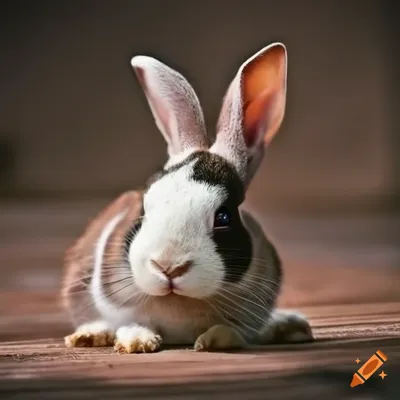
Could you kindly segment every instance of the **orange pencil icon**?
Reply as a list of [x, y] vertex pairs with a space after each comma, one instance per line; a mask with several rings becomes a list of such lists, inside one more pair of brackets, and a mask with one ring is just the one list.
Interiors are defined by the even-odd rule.
[[355, 374], [354, 372], [353, 378], [350, 384], [351, 388], [365, 383], [365, 381], [369, 379], [387, 360], [387, 356], [381, 351], [377, 350], [363, 365]]

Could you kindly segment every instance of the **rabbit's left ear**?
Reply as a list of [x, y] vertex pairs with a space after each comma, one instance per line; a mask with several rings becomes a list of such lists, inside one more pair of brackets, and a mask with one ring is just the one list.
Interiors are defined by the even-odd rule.
[[285, 46], [280, 43], [274, 43], [264, 48], [243, 63], [231, 84], [224, 99], [217, 127], [217, 138], [210, 150], [224, 157], [234, 165], [247, 186], [257, 170], [262, 160], [265, 148], [277, 132], [284, 118], [286, 99], [287, 62], [287, 52]]

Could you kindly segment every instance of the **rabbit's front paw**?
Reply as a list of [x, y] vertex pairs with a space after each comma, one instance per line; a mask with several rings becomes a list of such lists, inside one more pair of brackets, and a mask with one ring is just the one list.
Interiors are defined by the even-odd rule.
[[64, 339], [66, 347], [99, 347], [112, 346], [114, 342], [115, 335], [113, 331], [109, 329], [106, 323], [102, 321], [96, 321], [79, 326], [77, 330], [72, 334], [65, 337]]
[[114, 350], [121, 354], [140, 353], [150, 353], [159, 351], [162, 343], [162, 339], [159, 335], [148, 329], [140, 326], [135, 325], [131, 326], [123, 327], [119, 328], [116, 333], [116, 341], [114, 346]]
[[275, 310], [271, 315], [267, 325], [261, 335], [261, 344], [278, 343], [291, 343], [308, 342], [313, 341], [313, 334], [309, 323], [306, 317], [299, 313], [293, 311]]
[[194, 347], [195, 351], [208, 351], [237, 349], [246, 347], [246, 341], [238, 331], [231, 327], [223, 325], [214, 325], [204, 333], [199, 336], [196, 341]]

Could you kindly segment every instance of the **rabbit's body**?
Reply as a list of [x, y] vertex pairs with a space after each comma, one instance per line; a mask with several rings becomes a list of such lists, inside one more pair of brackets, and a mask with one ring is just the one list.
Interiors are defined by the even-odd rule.
[[[185, 345], [194, 344], [196, 349], [201, 350], [241, 347], [251, 344], [278, 341], [309, 340], [312, 336], [307, 320], [296, 314], [273, 311], [281, 282], [281, 264], [275, 248], [266, 238], [257, 220], [242, 208], [246, 190], [262, 158], [265, 142], [277, 129], [283, 116], [282, 104], [286, 81], [286, 53], [280, 44], [263, 50], [258, 57], [267, 56], [259, 73], [251, 58], [239, 71], [238, 78], [233, 82], [224, 101], [216, 143], [209, 147], [200, 106], [192, 88], [181, 75], [156, 60], [146, 57], [135, 57], [132, 62], [160, 129], [167, 141], [170, 158], [163, 169], [150, 180], [147, 188], [141, 192], [127, 192], [111, 204], [90, 224], [85, 233], [68, 253], [63, 291], [64, 299], [77, 328], [76, 332], [65, 339], [68, 346], [107, 345], [114, 344], [119, 352], [145, 352], [158, 350], [161, 344]], [[253, 98], [259, 89], [253, 75], [266, 72], [273, 84], [271, 93], [261, 90], [260, 98]], [[263, 114], [263, 103], [270, 111]], [[248, 114], [243, 114], [244, 103]], [[261, 89], [268, 83], [262, 82]]]

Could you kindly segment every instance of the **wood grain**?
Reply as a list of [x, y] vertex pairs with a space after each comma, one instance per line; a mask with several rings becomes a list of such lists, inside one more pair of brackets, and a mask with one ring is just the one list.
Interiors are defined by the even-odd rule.
[[[189, 349], [166, 349], [156, 354], [128, 355], [122, 356], [114, 353], [113, 348], [81, 349], [65, 349], [61, 337], [71, 329], [58, 305], [56, 292], [35, 294], [18, 294], [19, 304], [26, 304], [22, 309], [17, 306], [13, 313], [11, 306], [1, 319], [0, 368], [0, 399], [33, 399], [40, 395], [41, 399], [67, 398], [88, 399], [93, 397], [108, 399], [136, 398], [153, 399], [215, 398], [244, 399], [280, 398], [285, 399], [371, 399], [395, 399], [400, 392], [400, 385], [395, 377], [400, 371], [400, 302], [367, 304], [303, 306], [300, 310], [310, 317], [317, 341], [307, 344], [256, 347], [246, 352], [232, 353], [197, 353]], [[384, 381], [375, 374], [363, 387], [351, 389], [349, 385], [353, 373], [358, 369], [355, 359], [367, 360], [379, 348], [388, 356], [388, 362], [383, 368], [388, 375]], [[17, 304], [12, 294], [1, 294], [0, 299], [2, 304]], [[36, 301], [36, 312], [32, 313]]]

